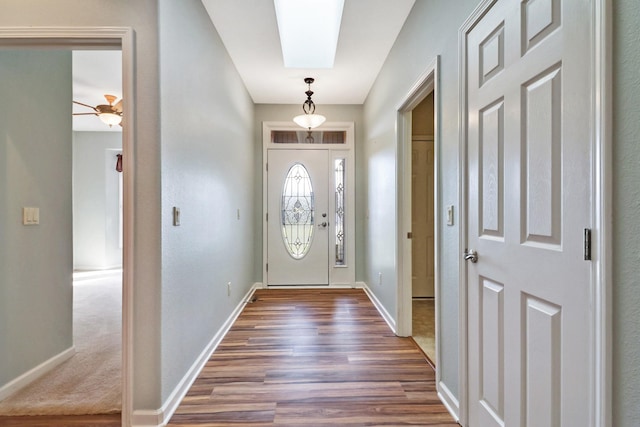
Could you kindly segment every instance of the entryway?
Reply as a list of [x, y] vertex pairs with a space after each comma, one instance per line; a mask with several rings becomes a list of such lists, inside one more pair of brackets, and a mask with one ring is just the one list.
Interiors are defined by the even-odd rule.
[[312, 131], [304, 131], [288, 124], [274, 123], [265, 123], [263, 128], [264, 190], [264, 260], [263, 283], [268, 286], [355, 286], [355, 179], [353, 145], [353, 123], [328, 123]]

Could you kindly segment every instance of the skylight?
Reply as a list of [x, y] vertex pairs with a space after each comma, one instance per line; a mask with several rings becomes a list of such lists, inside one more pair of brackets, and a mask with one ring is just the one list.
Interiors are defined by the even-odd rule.
[[333, 68], [344, 4], [344, 0], [274, 0], [276, 14], [285, 68]]

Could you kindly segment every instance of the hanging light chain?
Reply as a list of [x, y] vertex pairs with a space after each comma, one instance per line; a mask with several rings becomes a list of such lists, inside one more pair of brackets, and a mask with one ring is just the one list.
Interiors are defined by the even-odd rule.
[[308, 84], [308, 89], [305, 93], [307, 96], [307, 100], [305, 100], [302, 107], [305, 114], [314, 114], [315, 112], [315, 105], [312, 100], [311, 98], [314, 92], [310, 90], [310, 85], [314, 82], [313, 78], [308, 77], [303, 80]]

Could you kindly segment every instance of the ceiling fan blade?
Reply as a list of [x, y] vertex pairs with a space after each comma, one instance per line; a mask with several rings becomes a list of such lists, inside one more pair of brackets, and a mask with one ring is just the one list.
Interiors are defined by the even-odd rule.
[[113, 106], [114, 110], [120, 113], [124, 112], [123, 111], [122, 105], [123, 101], [121, 98], [117, 103]]
[[73, 116], [88, 115], [92, 115], [97, 116], [97, 114], [95, 113], [72, 113]]
[[90, 108], [93, 110], [97, 111], [95, 107], [90, 105], [86, 104], [76, 101], [72, 101], [72, 103], [73, 103]]

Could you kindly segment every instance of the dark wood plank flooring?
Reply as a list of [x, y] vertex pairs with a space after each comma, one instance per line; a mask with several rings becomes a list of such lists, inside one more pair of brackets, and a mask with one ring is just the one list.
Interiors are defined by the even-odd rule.
[[111, 415], [95, 415], [73, 416], [0, 416], [0, 426], [5, 427], [13, 427], [17, 426], [24, 427], [121, 427], [121, 414], [113, 414]]
[[380, 426], [385, 425], [458, 426], [436, 396], [435, 373], [411, 339], [396, 338], [362, 290], [271, 289], [256, 291], [257, 301], [247, 306], [212, 356], [168, 424], [173, 427], [186, 426]]
[[[435, 373], [411, 339], [395, 337], [362, 290], [328, 290], [286, 289], [282, 290], [260, 290], [256, 292], [257, 301], [248, 305], [220, 344], [191, 388], [168, 425], [174, 427], [255, 426], [399, 426], [403, 425], [452, 427], [458, 426], [438, 399], [435, 388]], [[120, 414], [100, 416], [53, 417], [0, 417], [0, 426], [43, 427], [120, 427]]]

